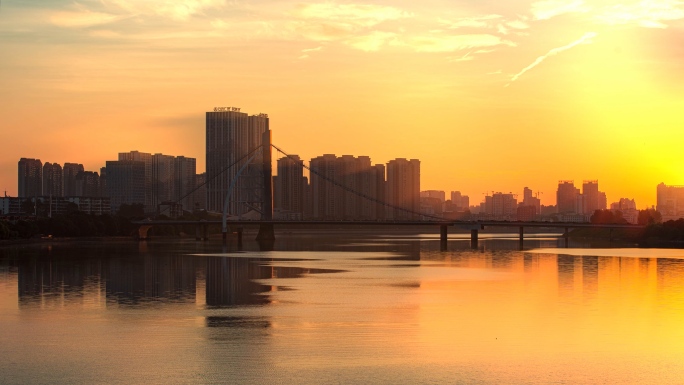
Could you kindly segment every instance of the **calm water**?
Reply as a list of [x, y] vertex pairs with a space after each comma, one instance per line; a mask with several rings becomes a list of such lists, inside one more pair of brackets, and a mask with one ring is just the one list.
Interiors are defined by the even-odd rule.
[[0, 384], [77, 384], [300, 383], [617, 384], [684, 384], [684, 250], [599, 248], [570, 243], [571, 249], [559, 248], [560, 242], [550, 237], [526, 241], [524, 251], [518, 251], [518, 240], [481, 240], [479, 250], [470, 250], [467, 238], [450, 240], [448, 252], [439, 252], [439, 242], [434, 235], [302, 236], [293, 234], [280, 236], [273, 251], [259, 251], [258, 244], [246, 240], [243, 252], [216, 242], [168, 241], [35, 245], [0, 248]]

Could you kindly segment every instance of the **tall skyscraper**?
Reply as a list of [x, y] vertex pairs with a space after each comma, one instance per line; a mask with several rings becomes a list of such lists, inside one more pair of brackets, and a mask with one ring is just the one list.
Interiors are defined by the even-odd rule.
[[[233, 215], [241, 215], [263, 204], [264, 199], [263, 190], [262, 155], [257, 155], [248, 166], [244, 166], [248, 159], [242, 159], [262, 145], [262, 136], [269, 128], [269, 119], [267, 114], [249, 115], [234, 107], [216, 107], [214, 111], [206, 113], [206, 143], [207, 207], [208, 211], [223, 212], [224, 202], [229, 191], [230, 185], [234, 182], [228, 206], [228, 214]], [[245, 167], [238, 178], [238, 172]]]
[[342, 217], [342, 189], [330, 181], [337, 181], [339, 171], [338, 166], [337, 157], [333, 154], [324, 154], [324, 155], [311, 159], [310, 164], [312, 171], [310, 176], [311, 192], [312, 218], [321, 220], [330, 219], [338, 219]]
[[135, 161], [125, 160], [123, 161], [106, 161], [107, 188], [107, 196], [111, 198], [111, 210], [116, 213], [122, 204], [145, 204], [145, 163], [141, 161]]
[[18, 198], [26, 198], [42, 196], [42, 163], [39, 159], [21, 158], [18, 163]]
[[421, 191], [420, 194], [421, 197], [434, 198], [439, 199], [443, 204], [445, 201], [446, 195], [444, 191], [438, 190], [424, 190], [426, 191]]
[[145, 172], [144, 179], [144, 190], [145, 198], [144, 203], [146, 212], [154, 212], [157, 208], [153, 201], [153, 190], [152, 186], [153, 182], [152, 159], [152, 154], [136, 151], [132, 151], [124, 153], [118, 153], [118, 161], [140, 161], [144, 163]]
[[50, 197], [61, 197], [63, 193], [63, 173], [62, 166], [57, 163], [46, 162], [43, 166], [43, 196]]
[[[152, 174], [151, 195], [152, 199], [151, 206], [152, 210], [157, 210], [159, 206], [162, 202], [170, 202], [174, 201], [174, 173], [175, 175], [174, 165], [175, 157], [158, 153], [153, 155], [152, 156]], [[147, 208], [146, 211], [152, 211]]]
[[663, 222], [670, 220], [676, 220], [680, 218], [684, 218], [684, 186], [670, 186], [660, 183], [657, 187], [657, 202], [656, 209], [661, 213]]
[[529, 187], [524, 187], [524, 190], [522, 206], [531, 206], [535, 208], [535, 215], [541, 214], [541, 202], [539, 198], [533, 196], [533, 192]]
[[99, 176], [97, 172], [89, 171], [79, 172], [76, 176], [76, 189], [73, 196], [82, 197], [99, 197], [100, 191], [100, 180]]
[[582, 213], [586, 215], [592, 215], [596, 210], [600, 209], [600, 194], [597, 180], [593, 180], [589, 181], [585, 180], [583, 183], [582, 192], [582, 201], [583, 205], [582, 209]]
[[193, 208], [187, 208], [187, 210], [194, 211], [195, 209], [200, 210], [206, 210], [206, 201], [207, 197], [206, 186], [206, 173], [195, 174], [195, 180], [194, 191], [192, 195], [193, 197]]
[[70, 163], [65, 163], [63, 169], [63, 196], [67, 197], [74, 196], [79, 196], [78, 191], [79, 187], [76, 178], [77, 174], [84, 172], [84, 167], [82, 164]]
[[284, 213], [291, 213], [301, 218], [304, 216], [305, 208], [307, 184], [307, 180], [304, 176], [304, 171], [303, 162], [296, 154], [289, 157], [284, 157], [277, 160], [277, 176], [274, 177], [274, 208], [281, 210]]
[[387, 212], [387, 219], [394, 220], [416, 220], [420, 219], [420, 215], [415, 213], [420, 213], [420, 161], [417, 159], [408, 160], [404, 158], [398, 158], [387, 163], [387, 174], [386, 191], [387, 203], [403, 209], [393, 208], [389, 208]]
[[195, 189], [196, 183], [196, 159], [179, 156], [174, 159], [174, 189], [174, 201], [180, 200], [184, 210], [192, 212], [194, 210], [195, 206], [194, 200], [195, 194], [189, 194]]
[[560, 213], [577, 213], [577, 198], [580, 193], [578, 189], [574, 185], [574, 181], [570, 180], [561, 180], [558, 185], [557, 196], [557, 211]]
[[384, 167], [380, 165], [372, 165], [369, 156], [355, 157], [351, 155], [344, 155], [340, 157], [331, 154], [327, 154], [311, 160], [310, 166], [312, 170], [310, 175], [311, 185], [311, 214], [314, 219], [355, 220], [374, 220], [383, 218], [384, 206], [378, 202], [384, 202]]

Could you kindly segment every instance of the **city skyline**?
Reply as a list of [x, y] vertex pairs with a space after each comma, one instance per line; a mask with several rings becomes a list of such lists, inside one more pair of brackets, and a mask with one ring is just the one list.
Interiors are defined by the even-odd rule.
[[487, 191], [520, 192], [524, 186], [543, 192], [542, 203], [553, 204], [557, 180], [600, 180], [609, 202], [630, 197], [642, 208], [656, 204], [655, 185], [684, 185], [684, 160], [678, 158], [678, 145], [682, 140], [681, 48], [677, 34], [683, 26], [684, 10], [681, 4], [667, 1], [640, 2], [516, 1], [500, 4], [434, 1], [418, 4], [321, 3], [263, 2], [248, 5], [218, 1], [187, 1], [184, 8], [161, 1], [140, 4], [123, 0], [70, 2], [48, 1], [37, 4], [2, 2], [0, 21], [0, 79], [5, 97], [0, 105], [0, 135], [12, 145], [4, 147], [0, 165], [0, 190], [16, 196], [16, 160], [24, 156], [62, 164], [76, 160], [90, 170], [98, 170], [119, 152], [135, 149], [152, 153], [172, 153], [197, 158], [197, 172], [205, 171], [204, 111], [218, 105], [235, 105], [254, 112], [270, 113], [274, 143], [306, 160], [327, 153], [371, 156], [374, 163], [384, 164], [398, 156], [421, 159], [421, 188], [461, 192], [477, 203]]

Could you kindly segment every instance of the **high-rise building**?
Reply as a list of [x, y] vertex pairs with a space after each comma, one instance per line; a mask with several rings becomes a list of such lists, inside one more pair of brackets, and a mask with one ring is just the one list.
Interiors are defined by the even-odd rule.
[[[158, 153], [153, 155], [152, 156], [152, 171], [151, 197], [152, 199], [151, 206], [156, 212], [162, 202], [170, 202], [174, 201], [174, 173], [175, 175], [174, 166], [175, 157]], [[146, 210], [153, 211], [148, 208]]]
[[[535, 208], [535, 215], [541, 214], [541, 203], [539, 198], [533, 196], [533, 191], [527, 187], [524, 187], [522, 206], [531, 206]], [[527, 211], [524, 211], [525, 215], [527, 215]]]
[[663, 222], [670, 220], [676, 220], [680, 218], [684, 218], [684, 186], [670, 186], [660, 183], [657, 187], [657, 201], [656, 210], [661, 213]]
[[600, 194], [597, 180], [593, 180], [589, 181], [585, 180], [583, 183], [582, 192], [582, 209], [581, 213], [587, 215], [591, 215], [597, 210], [601, 208], [600, 201]]
[[[381, 164], [377, 164], [373, 166], [374, 170], [375, 186], [377, 200], [381, 202], [386, 202], [387, 197], [386, 192], [385, 165]], [[386, 217], [387, 208], [381, 203], [377, 203], [375, 207], [376, 207], [376, 212], [375, 219], [380, 220], [384, 220]]]
[[[232, 184], [228, 206], [228, 213], [232, 215], [241, 215], [262, 205], [264, 201], [263, 173], [262, 156], [255, 152], [262, 144], [262, 136], [269, 128], [269, 119], [267, 114], [249, 115], [234, 107], [216, 107], [214, 111], [206, 113], [206, 143], [207, 207], [209, 211], [221, 212], [224, 208], [224, 202]], [[249, 159], [250, 154], [255, 155], [249, 165], [245, 166]]]
[[61, 197], [63, 193], [63, 173], [62, 166], [57, 163], [46, 162], [43, 166], [43, 180], [42, 187], [43, 191], [42, 195], [49, 197]]
[[42, 195], [42, 163], [39, 159], [21, 158], [18, 163], [18, 197], [21, 198], [37, 197]]
[[147, 153], [136, 151], [132, 151], [125, 153], [118, 153], [118, 161], [140, 161], [144, 163], [145, 167], [144, 191], [145, 197], [144, 203], [146, 212], [154, 212], [157, 208], [153, 201], [153, 186], [152, 155], [151, 153]]
[[107, 189], [106, 184], [107, 186], [106, 175], [106, 167], [101, 167], [100, 170], [100, 192], [99, 196], [102, 197], [107, 197]]
[[174, 201], [180, 201], [184, 210], [193, 211], [195, 207], [194, 198], [196, 194], [192, 193], [196, 186], [196, 159], [179, 156], [174, 159], [174, 189]]
[[136, 161], [124, 160], [122, 161], [106, 161], [107, 188], [107, 196], [111, 198], [111, 210], [116, 213], [122, 204], [145, 204], [145, 163], [141, 161]]
[[558, 185], [557, 196], [557, 211], [560, 213], [577, 213], [577, 196], [579, 195], [579, 191], [574, 185], [574, 181], [570, 180], [561, 180]]
[[420, 161], [417, 159], [408, 160], [404, 158], [398, 158], [387, 163], [387, 172], [386, 193], [387, 203], [395, 207], [387, 210], [387, 219], [394, 220], [416, 220], [420, 219]]
[[84, 172], [84, 167], [82, 164], [72, 163], [65, 163], [63, 169], [63, 196], [67, 197], [72, 196], [79, 196], [78, 191], [79, 187], [76, 178], [77, 174]]
[[72, 196], [81, 197], [100, 197], [100, 180], [99, 176], [97, 172], [89, 171], [84, 171], [78, 173], [75, 178], [76, 182], [75, 186], [76, 188]]
[[434, 190], [424, 190], [426, 191], [421, 191], [420, 194], [421, 198], [435, 198], [439, 199], [441, 203], [444, 203], [446, 199], [446, 195], [444, 191]]
[[195, 183], [193, 195], [193, 208], [187, 208], [187, 210], [206, 210], [206, 200], [207, 196], [206, 189], [206, 173], [195, 174]]
[[342, 216], [342, 200], [343, 194], [341, 188], [333, 183], [333, 181], [337, 182], [340, 171], [338, 167], [337, 157], [333, 154], [325, 154], [310, 160], [311, 173], [310, 177], [311, 189], [312, 218], [317, 219], [340, 219]]
[[317, 219], [354, 220], [375, 220], [383, 218], [384, 207], [382, 203], [384, 199], [384, 167], [380, 165], [372, 165], [369, 157], [365, 156], [356, 157], [349, 155], [338, 157], [332, 154], [326, 154], [311, 160], [310, 167], [312, 171], [310, 175], [311, 185], [311, 217]]
[[284, 157], [277, 160], [277, 176], [274, 177], [274, 209], [278, 209], [287, 217], [303, 218], [305, 212], [307, 180], [304, 176], [304, 167], [303, 162], [296, 154], [289, 157]]
[[469, 196], [464, 195], [459, 191], [453, 191], [450, 193], [452, 205], [459, 211], [464, 211], [469, 209]]

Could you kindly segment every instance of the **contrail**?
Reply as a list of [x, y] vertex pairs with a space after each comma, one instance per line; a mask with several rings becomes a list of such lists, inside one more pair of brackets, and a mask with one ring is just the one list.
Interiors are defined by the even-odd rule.
[[583, 36], [579, 39], [567, 45], [550, 50], [547, 54], [539, 57], [531, 64], [512, 77], [510, 82], [504, 86], [508, 87], [511, 83], [515, 81], [522, 75], [533, 68], [538, 65], [547, 58], [569, 49], [575, 46], [583, 43], [597, 36], [597, 33], [593, 32], [588, 32]]

